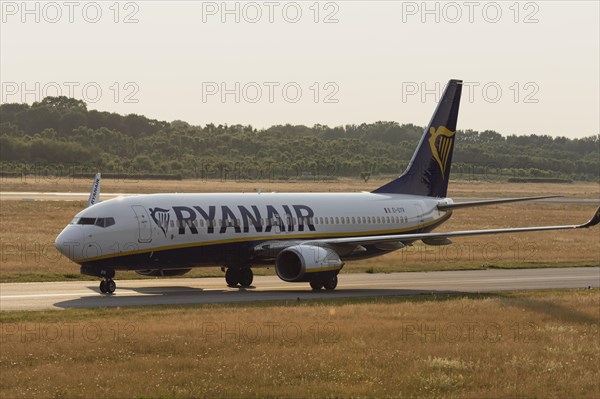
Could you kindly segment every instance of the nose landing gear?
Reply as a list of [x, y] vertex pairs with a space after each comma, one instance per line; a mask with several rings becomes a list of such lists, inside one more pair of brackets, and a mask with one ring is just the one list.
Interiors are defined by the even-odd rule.
[[113, 294], [116, 289], [116, 283], [110, 278], [104, 278], [100, 283], [100, 291], [104, 294]]

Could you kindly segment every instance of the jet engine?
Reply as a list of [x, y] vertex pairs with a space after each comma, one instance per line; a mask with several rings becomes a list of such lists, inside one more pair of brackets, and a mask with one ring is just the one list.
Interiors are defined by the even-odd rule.
[[284, 281], [289, 282], [302, 282], [311, 281], [318, 277], [325, 276], [333, 274], [335, 276], [344, 264], [337, 253], [331, 248], [312, 245], [295, 245], [281, 251], [277, 257], [275, 267], [278, 277]]

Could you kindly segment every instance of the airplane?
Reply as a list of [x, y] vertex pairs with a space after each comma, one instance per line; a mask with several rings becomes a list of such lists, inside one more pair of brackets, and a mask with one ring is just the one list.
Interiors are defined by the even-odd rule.
[[80, 273], [101, 278], [100, 291], [104, 294], [113, 294], [117, 286], [113, 279], [117, 270], [132, 270], [144, 276], [181, 276], [196, 267], [221, 266], [228, 286], [251, 287], [253, 280], [252, 268], [274, 266], [277, 276], [285, 282], [308, 282], [313, 290], [334, 290], [338, 283], [338, 275], [347, 261], [376, 257], [408, 246], [419, 240], [428, 245], [449, 245], [454, 237], [567, 229], [589, 228], [600, 223], [600, 206], [589, 221], [585, 224], [441, 232], [432, 232], [449, 219], [455, 209], [548, 198], [553, 196], [495, 199], [455, 203], [447, 194], [462, 86], [462, 80], [450, 80], [408, 166], [401, 176], [370, 192], [350, 193], [227, 193], [151, 194], [120, 197], [100, 202], [100, 173], [95, 177], [87, 207], [76, 215], [55, 240], [55, 246], [63, 255], [80, 265]]

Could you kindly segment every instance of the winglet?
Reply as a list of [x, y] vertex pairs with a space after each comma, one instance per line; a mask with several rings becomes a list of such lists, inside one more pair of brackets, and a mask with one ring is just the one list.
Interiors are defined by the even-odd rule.
[[578, 226], [578, 227], [582, 228], [586, 228], [594, 226], [600, 223], [600, 208], [599, 206], [594, 215], [588, 222], [582, 225]]
[[88, 208], [96, 203], [100, 202], [99, 198], [100, 196], [100, 186], [101, 174], [102, 173], [98, 172], [95, 177], [92, 185], [90, 195], [88, 199], [87, 206]]

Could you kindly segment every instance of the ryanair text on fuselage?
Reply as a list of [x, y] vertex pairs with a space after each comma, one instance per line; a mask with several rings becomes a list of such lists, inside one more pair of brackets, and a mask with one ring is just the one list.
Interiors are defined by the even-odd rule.
[[[224, 234], [230, 229], [236, 233], [249, 232], [251, 226], [258, 232], [270, 232], [277, 228], [279, 232], [306, 231], [316, 231], [313, 221], [314, 211], [308, 205], [282, 205], [278, 207], [271, 205], [261, 206], [253, 205], [249, 206], [238, 205], [233, 208], [227, 205], [191, 206], [173, 206], [172, 210], [175, 215], [175, 219], [171, 225], [178, 229], [178, 234], [186, 234], [186, 228], [192, 234], [199, 234], [198, 227], [206, 225], [206, 234]], [[152, 219], [166, 236], [169, 229], [170, 217], [170, 210], [156, 207], [149, 209]], [[203, 221], [201, 225], [197, 221]]]

